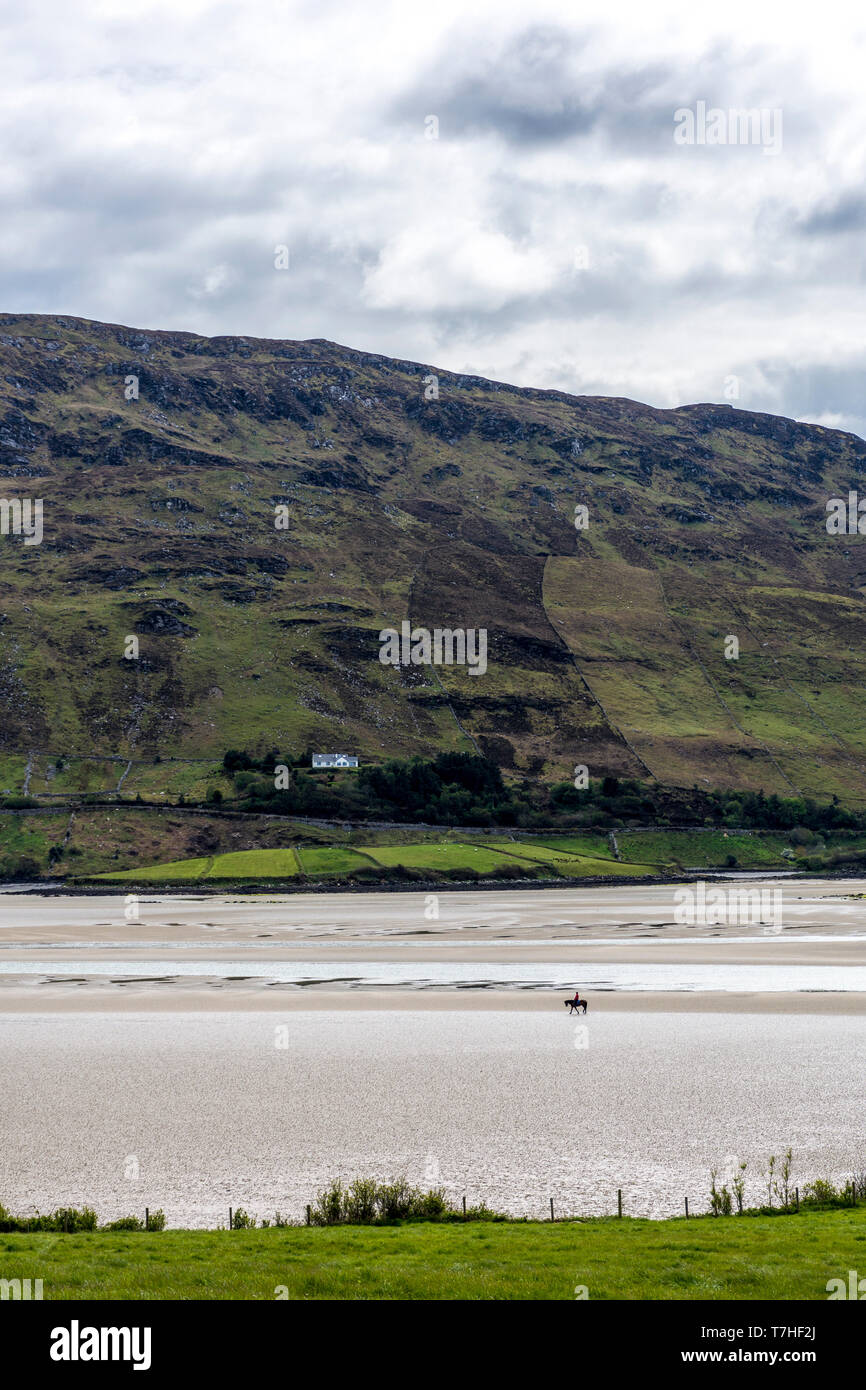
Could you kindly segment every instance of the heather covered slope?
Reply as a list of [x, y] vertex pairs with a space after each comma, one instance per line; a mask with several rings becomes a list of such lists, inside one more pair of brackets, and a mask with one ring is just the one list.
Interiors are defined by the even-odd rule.
[[[863, 630], [866, 539], [826, 534], [825, 502], [862, 484], [866, 445], [852, 435], [710, 404], [663, 412], [626, 400], [571, 397], [437, 372], [439, 399], [424, 399], [431, 367], [352, 351], [330, 343], [199, 337], [35, 315], [0, 317], [0, 497], [44, 498], [44, 541], [0, 538], [0, 757], [46, 753], [218, 759], [226, 748], [350, 750], [370, 759], [476, 746], [512, 773], [561, 779], [574, 765], [674, 783], [741, 787], [866, 803]], [[406, 619], [426, 627], [487, 627], [488, 671], [383, 667], [377, 633]], [[140, 660], [123, 659], [125, 636], [139, 635]], [[723, 658], [727, 635], [739, 637], [740, 661]], [[273, 527], [277, 503], [289, 504], [288, 530]], [[573, 526], [578, 504], [589, 507], [588, 531]], [[139, 379], [139, 399], [124, 399], [129, 375]]]

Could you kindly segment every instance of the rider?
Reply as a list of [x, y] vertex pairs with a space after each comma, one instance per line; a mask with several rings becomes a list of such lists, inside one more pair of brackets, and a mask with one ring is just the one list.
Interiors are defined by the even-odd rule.
[[576, 987], [574, 998], [572, 1002], [575, 1004], [577, 1004], [581, 1002], [579, 993], [579, 989]]

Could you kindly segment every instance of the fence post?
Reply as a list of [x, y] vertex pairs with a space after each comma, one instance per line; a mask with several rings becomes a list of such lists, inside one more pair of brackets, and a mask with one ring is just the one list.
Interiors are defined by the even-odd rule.
[[307, 1204], [306, 1209], [306, 1222], [307, 1226], [311, 1226], [311, 1206]]
[[145, 1222], [145, 1230], [148, 1231], [149, 1229], [149, 1208], [146, 1207]]
[[233, 1214], [231, 1206], [229, 1209], [229, 1230], [233, 1230]]
[[466, 1197], [464, 1193], [462, 1201], [464, 1219], [466, 1216]]
[[686, 1195], [685, 1200], [685, 1215], [686, 1219], [689, 1219], [689, 1209], [688, 1198]]
[[620, 1188], [618, 1191], [618, 1217], [621, 1218], [622, 1216], [622, 1191]]
[[552, 1196], [550, 1199], [550, 1218], [552, 1222], [555, 1220], [554, 1214], [554, 1202]]
[[796, 1211], [799, 1212], [800, 1208], [799, 1187], [795, 1187], [795, 1195]]

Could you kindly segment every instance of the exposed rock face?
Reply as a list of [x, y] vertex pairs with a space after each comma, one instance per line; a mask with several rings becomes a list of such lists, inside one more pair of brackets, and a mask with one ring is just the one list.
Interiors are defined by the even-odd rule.
[[172, 613], [161, 609], [150, 609], [135, 620], [135, 632], [143, 634], [151, 634], [159, 636], [178, 636], [189, 638], [197, 635], [196, 630], [183, 622]]
[[[630, 401], [527, 390], [314, 341], [295, 343], [138, 330], [62, 317], [0, 316], [0, 497], [44, 500], [44, 539], [31, 547], [16, 535], [0, 536], [0, 750], [57, 743], [57, 751], [220, 756], [226, 747], [349, 747], [370, 758], [475, 744], [514, 775], [572, 776], [575, 764], [689, 785], [694, 781], [866, 799], [866, 727], [861, 710], [866, 537], [827, 535], [825, 503], [865, 482], [866, 444], [843, 433], [709, 403], [664, 412]], [[489, 637], [487, 672], [475, 679], [459, 666], [388, 668], [379, 663], [379, 631], [404, 621], [428, 628], [485, 628]], [[124, 658], [125, 637], [139, 637], [139, 660]], [[728, 636], [738, 636], [739, 658], [724, 657]], [[430, 373], [437, 377], [438, 400], [424, 396]], [[587, 528], [575, 526], [578, 507], [587, 507]]]

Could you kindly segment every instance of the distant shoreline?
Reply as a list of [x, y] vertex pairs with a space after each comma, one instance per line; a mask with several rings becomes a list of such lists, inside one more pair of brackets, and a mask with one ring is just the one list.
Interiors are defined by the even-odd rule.
[[860, 880], [861, 875], [851, 871], [826, 873], [767, 868], [733, 869], [716, 866], [703, 869], [685, 869], [674, 874], [638, 876], [603, 875], [576, 878], [447, 880], [401, 880], [358, 883], [336, 880], [298, 884], [296, 878], [261, 880], [198, 880], [181, 882], [131, 879], [122, 885], [114, 881], [91, 880], [86, 883], [45, 880], [18, 885], [14, 882], [0, 883], [0, 891], [5, 895], [26, 895], [52, 897], [83, 896], [88, 897], [137, 895], [141, 896], [218, 897], [235, 894], [283, 894], [294, 896], [312, 896], [324, 893], [353, 894], [388, 893], [438, 893], [477, 891], [505, 892], [528, 889], [568, 891], [585, 887], [651, 887], [713, 879], [745, 881], [783, 879], [787, 882]]
[[588, 876], [573, 880], [561, 877], [548, 879], [505, 879], [483, 878], [476, 880], [412, 880], [400, 879], [355, 883], [335, 880], [298, 884], [296, 878], [264, 880], [194, 880], [195, 888], [187, 880], [180, 884], [155, 880], [129, 880], [126, 884], [97, 880], [67, 884], [51, 880], [23, 885], [0, 883], [3, 892], [47, 896], [125, 896], [136, 892], [139, 896], [168, 893], [174, 896], [222, 896], [235, 893], [282, 893], [300, 896], [327, 893], [358, 894], [388, 892], [404, 893], [421, 892], [510, 891], [514, 889], [569, 889], [573, 887], [619, 885], [649, 886], [680, 882], [694, 877], [690, 872], [671, 876]]

